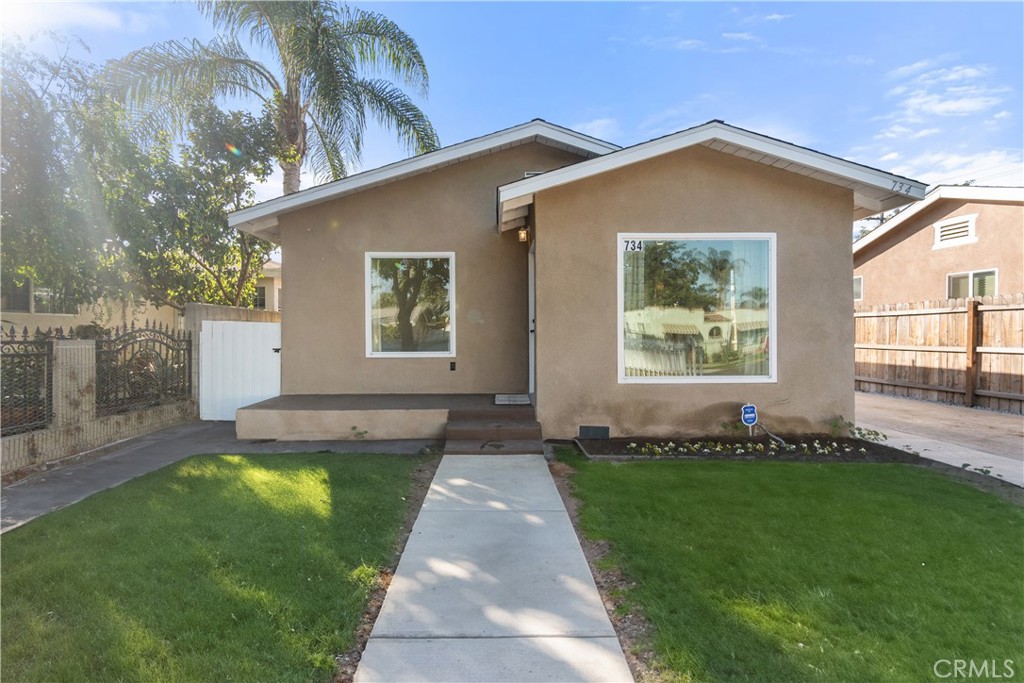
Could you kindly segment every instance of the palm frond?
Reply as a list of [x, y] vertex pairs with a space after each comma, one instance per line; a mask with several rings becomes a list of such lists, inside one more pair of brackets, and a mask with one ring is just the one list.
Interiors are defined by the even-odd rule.
[[222, 37], [205, 44], [198, 41], [167, 41], [134, 51], [124, 58], [108, 62], [101, 76], [103, 88], [126, 106], [139, 125], [152, 132], [159, 130], [180, 131], [185, 123], [187, 113], [194, 103], [218, 97], [241, 97], [254, 96], [265, 101], [266, 97], [262, 90], [279, 88], [273, 74], [257, 61], [253, 61], [233, 37]]
[[395, 77], [408, 86], [416, 88], [421, 96], [425, 96], [429, 86], [429, 78], [425, 62], [416, 42], [395, 23], [383, 15], [354, 8], [344, 7], [339, 11], [338, 40], [351, 45], [361, 63], [374, 69], [384, 69], [386, 74]]
[[362, 109], [370, 111], [381, 125], [396, 132], [400, 140], [414, 153], [420, 154], [435, 150], [439, 147], [439, 140], [436, 132], [426, 115], [404, 92], [392, 83], [383, 79], [361, 79], [356, 84], [355, 93]]
[[319, 178], [330, 177], [333, 181], [347, 176], [348, 169], [345, 161], [346, 157], [355, 158], [350, 151], [347, 155], [343, 147], [344, 136], [339, 136], [335, 133], [322, 127], [315, 117], [311, 117], [314, 134], [314, 139], [310, 141], [307, 162], [313, 171], [315, 176]]

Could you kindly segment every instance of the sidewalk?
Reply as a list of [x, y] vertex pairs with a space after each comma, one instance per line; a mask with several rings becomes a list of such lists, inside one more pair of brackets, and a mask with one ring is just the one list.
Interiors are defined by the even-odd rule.
[[958, 467], [967, 463], [972, 471], [988, 471], [989, 475], [1024, 487], [1024, 417], [1016, 415], [861, 392], [856, 392], [856, 426], [885, 433], [888, 438], [886, 445], [918, 453], [924, 457]]
[[355, 675], [356, 683], [416, 681], [632, 681], [632, 676], [599, 595], [567, 513], [552, 480], [543, 455], [447, 456], [442, 460], [410, 536]]
[[43, 472], [4, 487], [0, 496], [0, 533], [8, 531], [51, 511], [65, 507], [103, 490], [108, 489], [192, 455], [207, 453], [249, 453], [326, 451], [337, 452], [414, 453], [431, 441], [255, 442], [235, 439], [235, 422], [193, 422], [166, 429], [126, 441], [100, 456], [75, 465]]

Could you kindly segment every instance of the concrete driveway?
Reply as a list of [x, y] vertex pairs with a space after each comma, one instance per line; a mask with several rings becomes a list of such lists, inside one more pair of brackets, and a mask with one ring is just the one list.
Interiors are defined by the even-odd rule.
[[856, 426], [881, 431], [887, 435], [886, 445], [918, 453], [924, 457], [961, 468], [966, 462], [973, 471], [988, 471], [989, 475], [1024, 487], [1024, 417], [1016, 415], [867, 393], [856, 392]]

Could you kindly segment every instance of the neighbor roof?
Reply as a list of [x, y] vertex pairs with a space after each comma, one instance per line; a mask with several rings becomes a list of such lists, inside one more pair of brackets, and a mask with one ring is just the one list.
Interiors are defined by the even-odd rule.
[[857, 219], [906, 204], [924, 198], [927, 186], [921, 182], [866, 166], [713, 120], [704, 124], [566, 167], [499, 187], [499, 209], [501, 229], [506, 230], [516, 226], [524, 208], [533, 203], [534, 196], [538, 192], [696, 145], [703, 145], [722, 152], [852, 189], [855, 204], [853, 218]]
[[983, 202], [1024, 202], [1024, 187], [951, 186], [937, 186], [930, 191], [923, 201], [903, 211], [857, 241], [853, 245], [853, 253], [857, 254], [861, 250], [885, 236], [897, 230], [911, 219], [941, 200], [950, 199]]
[[618, 146], [539, 119], [533, 121], [364, 172], [267, 201], [229, 214], [228, 219], [229, 226], [275, 242], [279, 241], [277, 218], [281, 214], [314, 205], [469, 159], [531, 142], [537, 142], [576, 153], [588, 158], [619, 150]]

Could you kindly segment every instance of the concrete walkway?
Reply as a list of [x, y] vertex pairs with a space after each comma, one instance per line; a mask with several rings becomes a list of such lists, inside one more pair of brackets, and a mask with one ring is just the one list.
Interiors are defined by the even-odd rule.
[[989, 470], [989, 475], [1024, 487], [1024, 417], [1016, 415], [867, 393], [856, 392], [856, 426], [881, 431], [887, 435], [886, 445], [918, 453], [924, 457], [958, 467], [968, 463], [973, 471]]
[[74, 465], [44, 472], [4, 487], [0, 496], [0, 532], [6, 532], [51, 511], [65, 507], [103, 490], [108, 489], [192, 455], [209, 453], [328, 452], [417, 453], [422, 447], [437, 443], [423, 440], [385, 441], [252, 442], [235, 439], [235, 422], [193, 422], [165, 429], [104, 449], [104, 454]]
[[354, 678], [357, 683], [416, 681], [632, 681], [631, 674], [566, 511], [542, 455], [446, 455], [441, 462], [407, 544]]

